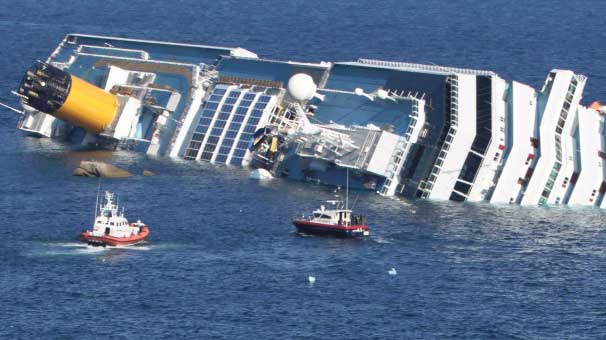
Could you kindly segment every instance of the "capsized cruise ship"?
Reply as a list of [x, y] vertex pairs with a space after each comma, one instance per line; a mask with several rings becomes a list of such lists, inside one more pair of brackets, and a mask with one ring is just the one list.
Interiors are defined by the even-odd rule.
[[554, 70], [549, 73], [542, 88], [538, 90], [515, 81], [509, 82], [489, 71], [365, 59], [343, 62], [306, 63], [265, 59], [246, 49], [71, 34], [66, 36], [47, 59], [36, 63], [26, 71], [20, 86], [14, 93], [21, 98], [24, 113], [18, 124], [19, 129], [36, 136], [54, 138], [98, 148], [123, 149], [190, 160], [265, 169], [275, 176], [328, 185], [343, 185], [348, 170], [350, 187], [375, 191], [380, 195], [530, 205], [567, 205], [606, 207], [606, 156], [605, 119], [606, 107], [596, 102], [587, 107], [580, 104], [587, 77], [567, 70]]

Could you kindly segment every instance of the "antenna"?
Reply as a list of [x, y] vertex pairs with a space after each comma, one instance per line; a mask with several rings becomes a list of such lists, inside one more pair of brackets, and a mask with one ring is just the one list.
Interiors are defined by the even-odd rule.
[[[97, 195], [96, 199], [95, 212], [94, 221], [96, 221], [97, 214], [99, 202], [99, 198], [100, 188], [101, 181], [99, 177], [98, 186]], [[94, 222], [93, 223], [94, 225]]]
[[354, 207], [357, 202], [357, 201], [359, 197], [359, 195], [356, 195], [355, 199], [352, 205], [352, 211]]
[[24, 115], [24, 111], [17, 109], [7, 104], [0, 102], [0, 106], [1, 106], [5, 108], [20, 114], [20, 115]]
[[348, 181], [348, 169], [350, 168], [346, 168], [346, 202], [345, 209], [348, 210], [348, 186], [349, 188]]

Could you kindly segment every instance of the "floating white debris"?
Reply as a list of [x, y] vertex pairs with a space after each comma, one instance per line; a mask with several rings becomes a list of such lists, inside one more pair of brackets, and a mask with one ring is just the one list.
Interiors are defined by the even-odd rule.
[[392, 275], [397, 275], [397, 272], [395, 268], [391, 268], [388, 272], [388, 274], [394, 276]]
[[251, 172], [250, 177], [252, 179], [261, 180], [265, 180], [272, 179], [273, 177], [271, 173], [268, 170], [260, 168], [261, 169], [256, 169]]
[[313, 284], [314, 282], [315, 284], [316, 278], [317, 277], [312, 276], [308, 276], [308, 279], [309, 283]]

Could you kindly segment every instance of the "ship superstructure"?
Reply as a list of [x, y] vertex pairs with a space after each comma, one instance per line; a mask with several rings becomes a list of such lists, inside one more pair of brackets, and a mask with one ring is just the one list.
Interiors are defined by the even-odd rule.
[[372, 190], [383, 196], [397, 195], [441, 200], [484, 201], [530, 205], [545, 204], [563, 204], [606, 207], [606, 145], [604, 116], [606, 108], [597, 103], [587, 107], [580, 104], [587, 77], [565, 70], [552, 70], [541, 90], [514, 81], [509, 82], [489, 71], [365, 59], [349, 62], [300, 63], [268, 60], [244, 49], [69, 34], [46, 61], [37, 63], [27, 71], [17, 94], [22, 98], [24, 113], [18, 128], [32, 134], [106, 148], [120, 148], [190, 160], [266, 169], [276, 176], [323, 184], [342, 185], [347, 170], [352, 188]]

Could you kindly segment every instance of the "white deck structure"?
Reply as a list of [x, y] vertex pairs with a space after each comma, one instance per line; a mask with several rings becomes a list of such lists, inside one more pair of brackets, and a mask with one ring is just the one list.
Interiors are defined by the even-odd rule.
[[492, 203], [519, 203], [520, 193], [523, 187], [524, 179], [528, 170], [531, 166], [536, 153], [536, 149], [533, 145], [532, 140], [537, 137], [535, 130], [537, 111], [536, 94], [535, 90], [526, 85], [513, 81], [511, 90], [509, 107], [511, 120], [509, 127], [511, 138], [507, 146], [510, 150], [507, 155], [506, 161], [490, 201]]
[[569, 205], [587, 206], [595, 206], [598, 202], [600, 188], [603, 182], [606, 181], [606, 160], [600, 156], [604, 151], [604, 137], [603, 133], [604, 117], [593, 109], [581, 107], [578, 111], [579, 133], [578, 148], [580, 150], [580, 172], [572, 193], [568, 202]]
[[[429, 181], [432, 185], [428, 198], [435, 199], [447, 200], [453, 191], [458, 178], [468, 153], [471, 148], [476, 132], [476, 104], [475, 97], [476, 78], [474, 75], [460, 74], [450, 78], [453, 94], [452, 98], [453, 102], [451, 110], [451, 125], [437, 160], [432, 171]], [[435, 174], [435, 180], [432, 179]]]
[[[567, 137], [574, 128], [576, 113], [585, 80], [577, 76], [571, 71], [554, 70], [548, 76], [539, 99], [539, 109], [542, 113], [539, 130], [541, 154], [537, 164], [521, 202], [524, 205], [547, 204], [556, 182], [562, 182], [560, 174], [569, 175], [570, 170], [574, 165], [574, 156], [572, 160], [568, 144], [563, 147], [563, 143], [570, 143]], [[563, 150], [565, 146], [568, 150]], [[558, 196], [561, 201], [562, 196]]]

